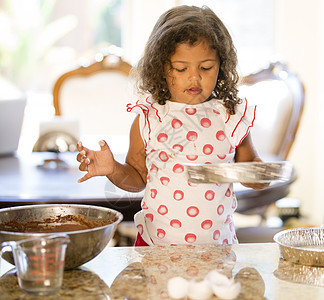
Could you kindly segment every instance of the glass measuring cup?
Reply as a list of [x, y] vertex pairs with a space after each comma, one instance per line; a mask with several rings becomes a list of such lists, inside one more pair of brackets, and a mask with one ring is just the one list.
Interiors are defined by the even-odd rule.
[[67, 245], [70, 240], [67, 234], [56, 234], [36, 238], [14, 241], [3, 242], [1, 245], [1, 257], [4, 252], [12, 251], [17, 272], [18, 284], [24, 291], [39, 295], [46, 295], [55, 293], [61, 288], [63, 276], [65, 260], [65, 253]]

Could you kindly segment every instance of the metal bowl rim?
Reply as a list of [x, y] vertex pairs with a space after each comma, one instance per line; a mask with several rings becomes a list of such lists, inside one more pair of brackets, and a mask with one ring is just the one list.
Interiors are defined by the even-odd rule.
[[[39, 208], [54, 207], [72, 207], [87, 208], [91, 208], [98, 209], [102, 211], [111, 212], [115, 213], [118, 218], [115, 222], [103, 226], [99, 226], [94, 228], [81, 230], [69, 231], [63, 232], [66, 234], [77, 234], [90, 232], [100, 230], [106, 227], [119, 224], [123, 219], [123, 215], [118, 211], [113, 209], [99, 206], [82, 204], [38, 204], [36, 205], [14, 206], [15, 207], [4, 208], [0, 209], [0, 213], [2, 212], [23, 209]], [[1, 233], [20, 236], [29, 235], [40, 236], [38, 237], [47, 236], [51, 233], [44, 233], [22, 232], [16, 232], [0, 230], [0, 235]], [[54, 233], [58, 233], [60, 232], [56, 232]]]

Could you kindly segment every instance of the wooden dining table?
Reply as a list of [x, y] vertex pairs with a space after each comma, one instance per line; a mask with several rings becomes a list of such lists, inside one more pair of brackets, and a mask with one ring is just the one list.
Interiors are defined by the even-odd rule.
[[[82, 183], [76, 182], [83, 174], [78, 168], [79, 164], [76, 159], [77, 152], [67, 152], [58, 154], [49, 152], [33, 152], [22, 155], [15, 154], [13, 155], [0, 157], [0, 208], [23, 205], [42, 204], [80, 204], [97, 205], [111, 208], [120, 211], [124, 216], [124, 220], [131, 221], [135, 213], [140, 210], [140, 203], [143, 196], [143, 192], [135, 193], [127, 192], [116, 187], [105, 177], [100, 177], [92, 178]], [[263, 208], [288, 195], [290, 188], [296, 177], [294, 173], [290, 179], [286, 182], [277, 181], [272, 182], [269, 187], [263, 190], [255, 190], [246, 188], [239, 184], [234, 187], [238, 201], [238, 205], [237, 212], [243, 213], [248, 213]], [[116, 160], [123, 162], [125, 155], [120, 154], [115, 156]], [[60, 168], [56, 168], [58, 159], [60, 163]]]

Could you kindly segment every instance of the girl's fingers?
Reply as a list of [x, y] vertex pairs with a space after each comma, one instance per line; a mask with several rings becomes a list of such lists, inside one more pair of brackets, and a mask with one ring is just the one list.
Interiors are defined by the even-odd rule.
[[248, 188], [252, 188], [256, 190], [260, 190], [265, 188], [269, 186], [270, 182], [265, 182], [263, 183], [242, 183], [242, 185], [248, 187]]
[[[89, 152], [88, 153], [89, 149], [83, 146], [81, 142], [78, 142], [77, 145], [77, 149], [79, 152], [77, 155], [77, 161], [80, 162], [79, 169], [81, 171], [85, 171], [87, 172], [84, 176], [79, 179], [78, 180], [79, 183], [83, 182], [87, 180], [93, 176], [88, 173], [88, 167], [91, 162], [90, 158], [88, 157], [87, 156], [87, 152], [91, 157], [91, 151]], [[106, 142], [105, 141], [101, 141], [99, 142], [101, 149], [101, 150], [105, 150], [108, 146]]]
[[[81, 171], [88, 171], [88, 165], [90, 164], [90, 160], [87, 156], [87, 152], [86, 152], [88, 149], [84, 147], [83, 146], [81, 141], [80, 140], [77, 144], [77, 149], [79, 152], [77, 155], [77, 161], [80, 162], [79, 169]], [[88, 172], [85, 175], [79, 179], [78, 180], [79, 183], [83, 182], [87, 180], [92, 177]]]
[[86, 158], [82, 157], [80, 162], [81, 162], [79, 166], [79, 170], [82, 171], [88, 171], [88, 166], [90, 163], [91, 162], [89, 158]]
[[83, 177], [82, 176], [79, 180], [78, 178], [78, 183], [84, 182], [85, 181], [89, 179], [90, 178], [92, 177], [88, 174], [90, 173], [85, 174]]
[[83, 148], [82, 142], [80, 140], [77, 144], [77, 150], [80, 152]]
[[86, 171], [86, 166], [87, 166], [83, 161], [79, 166], [79, 170], [82, 171]]
[[99, 145], [101, 149], [101, 150], [105, 150], [109, 149], [109, 147], [106, 141], [105, 140], [101, 140], [99, 141]]
[[76, 158], [78, 162], [82, 162], [84, 160], [84, 156], [79, 153], [78, 153]]
[[81, 150], [77, 155], [77, 161], [82, 162], [83, 162], [86, 157], [86, 152], [85, 150]]

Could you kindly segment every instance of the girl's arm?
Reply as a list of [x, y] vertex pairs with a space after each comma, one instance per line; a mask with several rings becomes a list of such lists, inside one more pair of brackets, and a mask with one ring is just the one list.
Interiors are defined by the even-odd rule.
[[[236, 149], [235, 160], [235, 162], [262, 162], [262, 161], [258, 155], [253, 145], [251, 137], [249, 133], [246, 137]], [[257, 190], [259, 189], [263, 189], [270, 185], [268, 184], [270, 183], [242, 183], [244, 186], [252, 188]]]
[[123, 165], [115, 160], [111, 151], [106, 142], [100, 140], [100, 151], [94, 151], [82, 146], [81, 144], [78, 144], [78, 149], [79, 153], [77, 159], [80, 163], [79, 170], [88, 172], [83, 177], [79, 179], [79, 183], [95, 176], [106, 176], [116, 186], [127, 191], [134, 192], [138, 192], [144, 189], [146, 184], [147, 168], [146, 170], [145, 159], [146, 157], [143, 142], [140, 135], [139, 126], [139, 116], [137, 116], [134, 121], [130, 131], [130, 143], [128, 152], [126, 157], [126, 161]]
[[134, 121], [131, 127], [130, 134], [130, 140], [129, 149], [126, 158], [126, 163], [122, 165], [117, 162], [119, 166], [111, 175], [107, 176], [110, 181], [120, 188], [132, 192], [138, 192], [144, 189], [146, 184], [147, 173], [146, 162], [146, 155], [143, 141], [140, 134], [139, 125], [139, 116], [137, 116]]
[[249, 133], [244, 139], [241, 143], [236, 149], [235, 158], [235, 162], [244, 162], [261, 161], [253, 145], [251, 137]]

